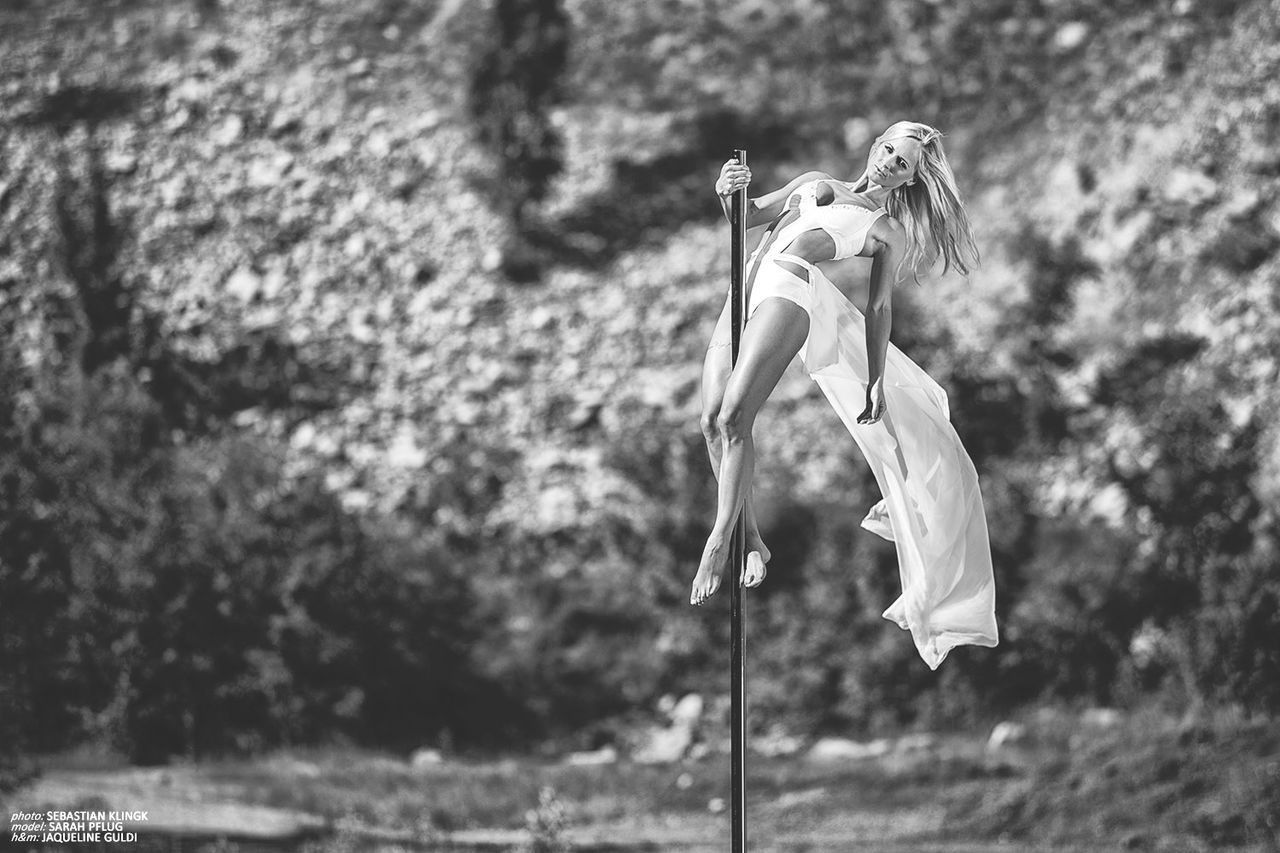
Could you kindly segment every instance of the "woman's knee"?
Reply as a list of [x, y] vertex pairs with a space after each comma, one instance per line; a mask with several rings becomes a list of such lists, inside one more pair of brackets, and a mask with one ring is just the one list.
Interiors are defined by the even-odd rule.
[[715, 420], [717, 430], [720, 437], [724, 440], [733, 443], [739, 443], [749, 433], [754, 414], [748, 411], [742, 400], [726, 399], [722, 404]]
[[700, 418], [700, 428], [705, 439], [709, 442], [714, 442], [718, 440], [720, 435], [718, 423], [718, 417], [720, 410], [720, 406], [708, 406], [703, 409]]

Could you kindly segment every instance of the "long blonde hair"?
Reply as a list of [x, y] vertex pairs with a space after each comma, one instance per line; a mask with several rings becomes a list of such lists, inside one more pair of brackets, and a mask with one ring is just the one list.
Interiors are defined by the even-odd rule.
[[953, 173], [942, 148], [941, 131], [919, 122], [901, 121], [892, 125], [877, 138], [875, 145], [892, 139], [911, 138], [921, 143], [921, 156], [913, 182], [893, 189], [885, 203], [886, 211], [905, 226], [910, 241], [905, 264], [918, 278], [920, 267], [929, 268], [941, 257], [944, 262], [943, 274], [953, 268], [966, 275], [978, 264], [980, 259], [966, 210], [960, 198]]

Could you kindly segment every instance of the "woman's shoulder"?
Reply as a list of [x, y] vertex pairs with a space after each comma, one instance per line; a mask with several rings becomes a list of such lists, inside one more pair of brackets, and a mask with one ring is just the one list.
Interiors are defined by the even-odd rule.
[[869, 236], [883, 246], [900, 248], [905, 246], [908, 235], [906, 227], [900, 220], [885, 211], [873, 222], [869, 231]]

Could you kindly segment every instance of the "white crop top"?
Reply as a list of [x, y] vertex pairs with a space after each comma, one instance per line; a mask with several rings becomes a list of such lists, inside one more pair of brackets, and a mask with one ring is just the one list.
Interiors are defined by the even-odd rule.
[[818, 185], [829, 179], [822, 179], [805, 183], [788, 198], [786, 210], [800, 210], [800, 216], [787, 223], [771, 243], [780, 250], [788, 245], [803, 232], [816, 229], [821, 230], [828, 234], [835, 244], [835, 260], [857, 256], [863, 252], [870, 229], [879, 218], [887, 214], [884, 208], [872, 209], [853, 203], [835, 203], [818, 206], [816, 196]]

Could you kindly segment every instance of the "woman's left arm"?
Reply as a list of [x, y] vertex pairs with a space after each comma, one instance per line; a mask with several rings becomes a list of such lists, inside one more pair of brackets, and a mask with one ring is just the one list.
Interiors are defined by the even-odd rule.
[[885, 366], [892, 322], [892, 292], [906, 253], [906, 230], [895, 218], [883, 217], [873, 227], [872, 238], [875, 242], [868, 299], [865, 312], [867, 352], [869, 369], [866, 408], [858, 418], [860, 424], [876, 423], [883, 415], [886, 407], [883, 387]]

